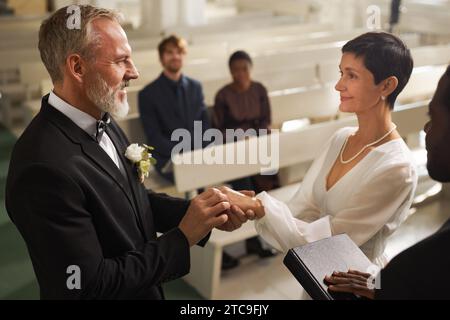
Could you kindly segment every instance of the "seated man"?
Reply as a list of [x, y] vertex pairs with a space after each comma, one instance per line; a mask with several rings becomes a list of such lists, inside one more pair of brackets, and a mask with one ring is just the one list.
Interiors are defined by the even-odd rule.
[[[329, 286], [329, 291], [340, 292], [347, 292], [371, 299], [450, 299], [450, 293], [448, 289], [450, 282], [446, 276], [450, 268], [450, 258], [448, 254], [448, 247], [450, 243], [450, 219], [438, 232], [401, 253], [390, 262], [381, 272], [381, 289], [371, 289], [370, 275], [356, 271], [350, 271], [346, 273], [336, 272], [325, 279]], [[450, 182], [450, 152], [448, 148], [448, 141], [450, 141], [450, 65], [438, 84], [437, 90], [429, 106], [430, 120], [425, 127], [427, 135], [426, 145], [428, 153], [428, 170], [431, 177], [439, 182]]]
[[[201, 83], [182, 74], [182, 69], [185, 56], [187, 52], [187, 44], [184, 40], [176, 36], [170, 36], [162, 41], [158, 48], [160, 61], [164, 69], [160, 77], [148, 85], [139, 94], [139, 107], [142, 124], [149, 144], [155, 148], [153, 155], [157, 161], [156, 170], [164, 177], [174, 183], [171, 159], [172, 150], [178, 142], [171, 139], [172, 133], [177, 129], [187, 129], [194, 137], [194, 121], [202, 121], [202, 133], [210, 127], [207, 111], [204, 101]], [[201, 147], [206, 147], [206, 143]]]

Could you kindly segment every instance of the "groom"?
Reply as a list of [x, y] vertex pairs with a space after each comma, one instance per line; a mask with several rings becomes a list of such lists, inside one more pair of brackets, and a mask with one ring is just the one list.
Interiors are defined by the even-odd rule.
[[[42, 99], [42, 109], [16, 144], [11, 160], [6, 193], [6, 205], [8, 213], [25, 240], [39, 284], [41, 299], [164, 299], [161, 284], [188, 274], [190, 267], [190, 247], [196, 244], [204, 245], [212, 228], [230, 231], [235, 230], [255, 215], [251, 212], [243, 213], [239, 208], [230, 205], [228, 198], [217, 189], [210, 189], [190, 202], [146, 191], [141, 183], [135, 167], [123, 156], [129, 143], [123, 132], [109, 116], [118, 117], [127, 115], [128, 108], [125, 87], [139, 75], [131, 59], [131, 50], [125, 33], [120, 24], [120, 17], [114, 12], [89, 6], [78, 6], [79, 10], [60, 9], [42, 24], [39, 35], [39, 48], [42, 59], [53, 81], [54, 90]], [[68, 23], [73, 17], [75, 25]]]

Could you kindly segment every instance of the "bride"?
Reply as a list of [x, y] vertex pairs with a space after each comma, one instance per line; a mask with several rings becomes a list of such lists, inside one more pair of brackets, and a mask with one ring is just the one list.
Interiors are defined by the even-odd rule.
[[327, 143], [308, 171], [299, 190], [287, 204], [279, 201], [264, 192], [253, 198], [245, 196], [228, 188], [223, 188], [231, 202], [239, 206], [244, 210], [254, 211], [261, 219], [256, 222], [256, 230], [271, 245], [284, 253], [291, 248], [339, 234], [346, 233], [374, 263], [382, 268], [387, 262], [384, 252], [386, 239], [406, 219], [418, 181], [412, 155], [397, 131], [396, 125], [392, 122], [391, 113], [398, 95], [406, 85], [412, 72], [413, 64], [410, 52], [400, 39], [388, 33], [366, 33], [350, 41], [343, 47], [340, 68], [341, 77], [335, 87], [341, 97], [340, 111], [357, 114], [358, 128], [349, 127], [338, 130]]

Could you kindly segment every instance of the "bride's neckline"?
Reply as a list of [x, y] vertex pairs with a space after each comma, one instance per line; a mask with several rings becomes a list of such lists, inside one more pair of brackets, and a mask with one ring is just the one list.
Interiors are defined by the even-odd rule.
[[[338, 149], [337, 154], [335, 151], [334, 159], [331, 163], [327, 168], [327, 173], [325, 177], [325, 189], [326, 193], [332, 191], [336, 186], [336, 185], [340, 184], [342, 180], [346, 178], [362, 163], [377, 151], [393, 142], [402, 141], [402, 138], [398, 138], [387, 141], [386, 142], [374, 147], [360, 160], [354, 166], [335, 182], [332, 186], [328, 187], [328, 179], [332, 169], [337, 161], [343, 146], [348, 136], [346, 136], [343, 140]], [[350, 134], [347, 131], [346, 134]]]
[[[387, 138], [397, 129], [397, 125], [393, 124], [390, 130], [384, 134], [384, 135], [377, 139], [363, 146], [358, 152], [348, 159], [346, 160], [343, 159], [343, 154], [347, 145], [349, 141], [349, 139], [354, 135], [349, 135], [347, 136], [341, 149], [339, 154], [339, 158], [340, 162], [344, 165], [348, 164], [352, 162], [356, 159], [364, 152], [369, 148], [371, 148], [377, 145], [383, 141]], [[391, 141], [390, 139], [386, 142]]]

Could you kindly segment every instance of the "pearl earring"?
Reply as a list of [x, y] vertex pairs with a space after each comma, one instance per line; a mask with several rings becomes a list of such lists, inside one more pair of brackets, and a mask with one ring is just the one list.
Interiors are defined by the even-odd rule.
[[385, 98], [387, 97], [383, 96], [380, 98], [384, 101], [387, 99]]

